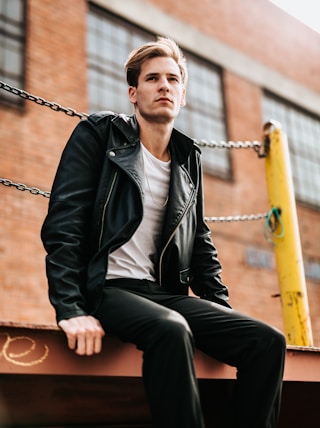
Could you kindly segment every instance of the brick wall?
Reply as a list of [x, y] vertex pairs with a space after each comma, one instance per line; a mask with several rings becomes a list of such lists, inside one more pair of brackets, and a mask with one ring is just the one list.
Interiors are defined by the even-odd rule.
[[[147, 0], [152, 4], [175, 17], [221, 41], [316, 92], [320, 92], [319, 36], [265, 0], [245, 0], [238, 2], [231, 0], [202, 0], [195, 9], [193, 1]], [[87, 111], [86, 40], [86, 0], [28, 0], [26, 91], [80, 111]], [[21, 321], [43, 323], [54, 322], [54, 313], [48, 302], [44, 263], [44, 252], [39, 237], [41, 225], [47, 209], [47, 199], [0, 186], [0, 219], [0, 319], [4, 321]], [[210, 224], [224, 269], [223, 278], [230, 288], [231, 302], [235, 307], [282, 328], [281, 304], [277, 296], [279, 289], [272, 247], [263, 237], [263, 221], [247, 223]], [[22, 112], [0, 105], [1, 139], [0, 148], [1, 176], [46, 190], [50, 189], [62, 148], [78, 120], [27, 101]], [[228, 182], [205, 176], [205, 215], [220, 216], [267, 212], [269, 207], [265, 181], [264, 161], [251, 150], [232, 150], [230, 154], [233, 170], [233, 179]], [[262, 126], [262, 90], [251, 81], [224, 69], [223, 80], [229, 138], [235, 140], [261, 140]], [[319, 258], [320, 246], [319, 213], [298, 205], [298, 212], [303, 250], [311, 258]], [[308, 280], [309, 301], [316, 346], [320, 344], [320, 283]]]
[[[49, 0], [29, 0], [28, 5], [26, 72], [26, 91], [62, 105], [72, 107], [79, 111], [85, 111], [87, 107], [86, 98], [86, 58], [85, 54], [86, 2], [75, 0], [53, 2]], [[54, 314], [48, 302], [44, 263], [45, 254], [40, 241], [40, 230], [48, 205], [48, 200], [41, 196], [35, 196], [1, 186], [0, 191], [1, 204], [0, 209], [2, 225], [0, 235], [0, 316], [1, 320], [34, 322], [41, 323], [54, 322]], [[1, 176], [45, 190], [50, 190], [56, 167], [63, 147], [69, 135], [79, 119], [70, 117], [27, 101], [22, 112], [0, 105], [1, 137], [0, 153]]]

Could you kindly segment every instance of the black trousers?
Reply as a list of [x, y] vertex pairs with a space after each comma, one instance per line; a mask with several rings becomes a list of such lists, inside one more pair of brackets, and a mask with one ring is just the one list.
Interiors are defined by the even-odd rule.
[[[143, 378], [155, 428], [204, 428], [204, 424], [193, 360], [194, 346], [214, 358], [237, 368], [237, 377], [231, 426], [235, 428], [272, 428], [276, 427], [279, 410], [284, 363], [286, 348], [284, 336], [280, 332], [264, 323], [217, 304], [194, 297], [171, 294], [155, 283], [145, 280], [120, 279], [106, 281], [103, 301], [96, 315], [107, 333], [111, 333], [123, 340], [136, 344], [137, 348], [143, 351]], [[228, 416], [226, 415], [226, 428]]]

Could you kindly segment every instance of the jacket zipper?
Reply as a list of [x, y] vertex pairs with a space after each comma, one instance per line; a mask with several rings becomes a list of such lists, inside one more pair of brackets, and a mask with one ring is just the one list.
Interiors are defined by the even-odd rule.
[[183, 218], [189, 209], [190, 206], [192, 201], [193, 201], [193, 197], [195, 193], [195, 189], [193, 189], [193, 192], [188, 204], [180, 220], [177, 224], [172, 232], [169, 237], [166, 244], [163, 249], [160, 256], [159, 261], [159, 285], [162, 286], [162, 269], [161, 264], [162, 266], [162, 260], [165, 252], [168, 246], [174, 235], [176, 230], [181, 223], [183, 219]]
[[117, 171], [116, 171], [113, 178], [110, 189], [105, 202], [103, 209], [102, 217], [101, 222], [101, 226], [99, 238], [99, 249], [101, 248], [101, 244], [104, 228], [104, 224], [106, 209], [110, 199], [115, 183], [118, 173]]

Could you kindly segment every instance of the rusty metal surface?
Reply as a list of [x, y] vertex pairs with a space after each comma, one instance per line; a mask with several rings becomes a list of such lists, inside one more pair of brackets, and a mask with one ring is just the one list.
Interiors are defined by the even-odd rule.
[[141, 370], [140, 356], [137, 350], [131, 344], [124, 344], [112, 337], [108, 337], [104, 342], [103, 350], [101, 354], [89, 357], [76, 355], [73, 351], [69, 350], [63, 333], [56, 329], [35, 329], [30, 327], [10, 326], [2, 326], [0, 328], [0, 373], [24, 374], [87, 375], [124, 376], [140, 376]]
[[[125, 377], [22, 375], [0, 375], [0, 428], [10, 428], [23, 427], [34, 428], [39, 427], [64, 428], [68, 427], [111, 428], [152, 428], [150, 416], [141, 378]], [[318, 419], [318, 399], [320, 391], [320, 384], [315, 382], [284, 382], [282, 404], [278, 428], [295, 428], [316, 427]], [[202, 405], [207, 427], [225, 428], [225, 416], [230, 412], [231, 396], [235, 381], [218, 379], [199, 379], [199, 386]]]
[[[106, 336], [101, 354], [89, 357], [78, 356], [67, 348], [66, 341], [63, 333], [57, 328], [53, 326], [40, 326], [4, 323], [0, 323], [0, 374], [32, 374], [98, 376], [108, 376], [141, 377], [141, 352], [132, 345], [121, 341], [114, 337]], [[285, 370], [284, 381], [320, 382], [320, 348], [315, 348], [288, 346]], [[212, 359], [199, 351], [195, 352], [195, 365], [198, 378], [209, 379], [236, 379], [235, 369]]]
[[[141, 376], [142, 353], [132, 344], [122, 342], [118, 339], [111, 336], [104, 337], [102, 353], [89, 357], [77, 355], [68, 349], [64, 335], [61, 331], [54, 327], [24, 325], [0, 324], [0, 374], [33, 374], [99, 376]], [[235, 369], [214, 360], [199, 351], [195, 356], [197, 376], [201, 378], [235, 379]]]
[[284, 379], [285, 381], [312, 382], [320, 382], [320, 349], [316, 348], [300, 347], [288, 346], [286, 359]]
[[[151, 428], [150, 414], [146, 400], [141, 375], [141, 354], [134, 346], [123, 343], [113, 337], [106, 337], [102, 354], [92, 357], [81, 357], [68, 350], [63, 333], [54, 326], [38, 326], [4, 323], [0, 323], [0, 428], [26, 427], [31, 428], [41, 427], [62, 428], [68, 427], [143, 428]], [[320, 393], [320, 350], [316, 348], [293, 347], [288, 347], [279, 428], [296, 428], [317, 426], [318, 400]], [[228, 414], [235, 377], [235, 370], [196, 351], [195, 362], [199, 383], [200, 394], [207, 426], [225, 428], [224, 415]]]
[[0, 375], [0, 427], [28, 426], [34, 428], [40, 426], [57, 426], [62, 427], [72, 425], [77, 427], [84, 425], [91, 427], [100, 424], [100, 427], [108, 426], [139, 426], [150, 427], [150, 417], [141, 378], [82, 376], [62, 376], [14, 374], [10, 375]]

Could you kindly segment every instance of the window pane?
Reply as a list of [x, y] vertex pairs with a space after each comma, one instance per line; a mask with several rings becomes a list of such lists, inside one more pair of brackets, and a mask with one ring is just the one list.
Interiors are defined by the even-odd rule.
[[13, 41], [8, 41], [7, 45], [7, 49], [5, 49], [4, 54], [4, 67], [3, 67], [5, 71], [8, 75], [19, 75], [20, 71], [22, 68], [22, 58], [21, 47], [19, 43], [19, 42], [12, 40]]
[[6, 11], [8, 18], [13, 20], [14, 21], [22, 23], [23, 21], [23, 2], [20, 0], [2, 0], [2, 4], [3, 2], [6, 9]]
[[320, 207], [320, 149], [319, 145], [320, 137], [320, 118], [307, 113], [281, 100], [266, 94], [263, 100], [264, 120], [274, 119], [281, 123], [282, 130], [287, 134], [289, 148], [295, 194], [297, 199], [303, 202], [316, 207]]
[[[124, 64], [130, 51], [145, 42], [155, 40], [156, 36], [142, 30], [97, 8], [91, 7], [88, 16], [88, 42], [89, 86], [89, 101], [90, 111], [107, 110], [129, 114], [133, 114], [133, 108], [128, 99], [124, 68]], [[187, 90], [187, 104], [181, 111], [175, 125], [179, 129], [193, 138], [219, 141], [226, 139], [226, 133], [222, 92], [221, 77], [219, 71], [213, 66], [191, 55], [186, 54], [188, 64], [189, 78]], [[218, 175], [224, 178], [228, 178], [230, 173], [229, 155], [227, 150], [220, 149], [202, 148], [204, 154], [203, 159], [204, 171]]]
[[[24, 81], [24, 60], [25, 38], [25, 0], [0, 0], [0, 80], [1, 80], [8, 84], [22, 89]], [[5, 91], [0, 91], [0, 99], [16, 104], [21, 104], [23, 101], [19, 98]]]

